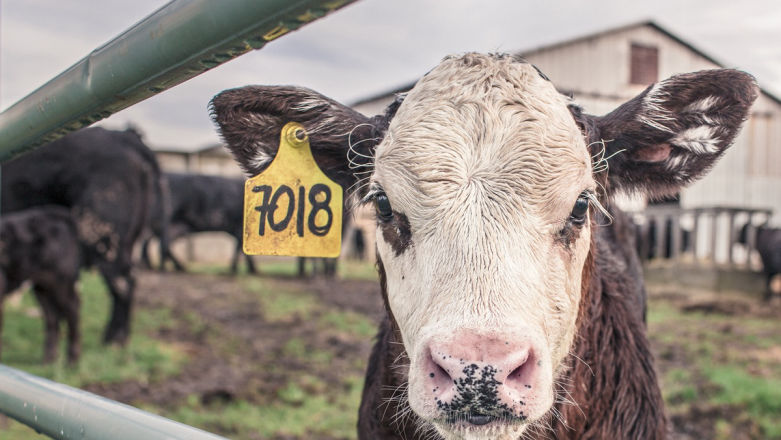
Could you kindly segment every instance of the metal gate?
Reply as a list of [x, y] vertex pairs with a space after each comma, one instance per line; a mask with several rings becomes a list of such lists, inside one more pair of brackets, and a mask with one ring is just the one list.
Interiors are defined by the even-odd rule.
[[[265, 44], [356, 0], [173, 0], [107, 43], [97, 48], [81, 60], [0, 114], [0, 163], [88, 125], [183, 82], [249, 51], [262, 48]], [[221, 437], [67, 386], [0, 365], [0, 412], [56, 439], [189, 439], [217, 439]]]

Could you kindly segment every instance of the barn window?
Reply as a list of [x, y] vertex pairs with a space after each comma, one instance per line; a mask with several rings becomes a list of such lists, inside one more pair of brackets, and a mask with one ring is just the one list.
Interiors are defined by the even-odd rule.
[[644, 85], [648, 85], [658, 80], [658, 48], [654, 46], [650, 46], [633, 43], [631, 44], [630, 65], [630, 84]]

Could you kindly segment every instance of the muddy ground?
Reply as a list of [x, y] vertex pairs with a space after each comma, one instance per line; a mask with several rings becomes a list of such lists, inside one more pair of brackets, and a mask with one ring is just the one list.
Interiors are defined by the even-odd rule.
[[[316, 393], [340, 393], [346, 385], [341, 381], [346, 373], [360, 376], [371, 348], [371, 340], [365, 337], [352, 337], [324, 332], [313, 317], [294, 314], [275, 320], [264, 319], [263, 303], [256, 294], [247, 290], [242, 283], [228, 276], [142, 272], [139, 277], [137, 304], [140, 310], [163, 307], [171, 309], [176, 318], [171, 326], [163, 326], [155, 337], [175, 345], [190, 358], [179, 374], [160, 383], [123, 382], [112, 384], [92, 384], [88, 390], [116, 400], [137, 405], [150, 404], [157, 407], [174, 407], [184, 400], [196, 395], [203, 404], [243, 400], [260, 405], [269, 403], [269, 396], [277, 396], [281, 387], [297, 375], [306, 374], [318, 376], [327, 386], [305, 391]], [[263, 280], [272, 288], [284, 291], [309, 291], [323, 303], [367, 316], [377, 322], [382, 314], [379, 286], [376, 281], [275, 278]], [[679, 410], [671, 417], [676, 439], [715, 438], [717, 421], [724, 420], [734, 425], [731, 431], [735, 438], [760, 438], [757, 426], [744, 416], [735, 415], [728, 407], [695, 404], [686, 411]], [[779, 306], [768, 307], [745, 301], [708, 299], [695, 301], [662, 291], [652, 301], [663, 301], [684, 313], [753, 314], [760, 317], [781, 316]], [[659, 374], [673, 368], [686, 368], [691, 361], [685, 351], [668, 338], [656, 338], [651, 335]], [[313, 372], [313, 365], [286, 352], [285, 345], [292, 337], [306, 341], [306, 350], [327, 349], [336, 354], [330, 362]], [[736, 330], [725, 327], [724, 332]]]
[[[264, 319], [263, 305], [256, 295], [246, 290], [230, 276], [213, 275], [143, 272], [139, 277], [137, 304], [140, 310], [164, 307], [172, 310], [179, 326], [162, 328], [157, 336], [160, 340], [172, 342], [189, 355], [190, 360], [180, 374], [161, 383], [145, 383], [131, 382], [90, 385], [87, 390], [122, 402], [147, 403], [164, 406], [175, 405], [187, 396], [198, 395], [205, 404], [217, 399], [227, 400], [239, 399], [262, 404], [265, 396], [276, 396], [280, 387], [289, 382], [286, 377], [303, 373], [316, 375], [329, 384], [338, 384], [343, 371], [354, 369], [354, 359], [367, 359], [371, 348], [371, 340], [356, 341], [325, 334], [316, 324], [312, 316], [304, 317], [294, 314], [288, 318], [271, 322]], [[320, 301], [371, 317], [379, 322], [381, 307], [379, 288], [377, 282], [316, 279], [304, 281], [291, 278], [275, 278], [271, 283], [283, 290], [307, 291], [315, 294]], [[305, 340], [309, 349], [324, 347], [336, 353], [329, 369], [313, 372], [310, 365], [284, 353], [285, 344], [294, 337]], [[192, 324], [187, 326], [180, 325], [183, 320]], [[257, 368], [265, 365], [270, 368]]]

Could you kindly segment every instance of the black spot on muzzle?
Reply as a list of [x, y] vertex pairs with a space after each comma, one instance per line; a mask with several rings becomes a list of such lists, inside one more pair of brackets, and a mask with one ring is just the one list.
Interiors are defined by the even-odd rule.
[[445, 415], [447, 422], [452, 423], [462, 421], [479, 426], [487, 424], [497, 419], [510, 420], [525, 420], [526, 418], [522, 413], [519, 417], [506, 404], [499, 401], [498, 387], [503, 384], [494, 378], [498, 370], [489, 364], [480, 368], [475, 364], [470, 364], [461, 371], [465, 375], [453, 381], [457, 391], [454, 398], [448, 403], [437, 399], [437, 406]]

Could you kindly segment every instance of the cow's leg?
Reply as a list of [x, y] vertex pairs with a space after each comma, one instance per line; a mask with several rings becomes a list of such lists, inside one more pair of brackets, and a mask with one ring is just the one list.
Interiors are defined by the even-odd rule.
[[71, 282], [66, 287], [64, 301], [61, 305], [61, 310], [63, 311], [68, 328], [68, 337], [67, 358], [68, 362], [72, 364], [77, 362], [80, 356], [81, 350], [81, 339], [79, 323], [80, 323], [80, 298], [75, 287], [75, 282]]
[[235, 276], [238, 272], [238, 264], [240, 256], [242, 252], [241, 246], [241, 242], [237, 240], [237, 244], [236, 244], [233, 256], [232, 256], [230, 273]]
[[103, 340], [104, 344], [117, 343], [124, 346], [129, 335], [130, 317], [135, 284], [135, 281], [131, 273], [129, 266], [125, 265], [120, 266], [115, 263], [105, 262], [101, 262], [98, 266], [101, 273], [109, 289], [112, 298], [113, 304], [111, 317], [105, 331]]
[[303, 279], [306, 275], [306, 258], [302, 257], [297, 257], [297, 267], [298, 277]]
[[327, 278], [334, 278], [336, 275], [338, 259], [334, 258], [327, 258], [323, 260], [324, 268], [324, 273]]
[[[141, 258], [142, 266], [146, 269], [152, 269], [152, 265], [150, 260], [148, 247], [151, 240], [151, 237], [145, 240], [142, 244], [141, 249]], [[161, 271], [162, 269], [162, 261], [161, 263]]]
[[186, 268], [175, 256], [171, 250], [171, 245], [177, 239], [187, 235], [188, 231], [187, 229], [181, 226], [169, 225], [167, 229], [167, 240], [165, 248], [161, 247], [161, 252], [164, 252], [163, 261], [169, 261], [174, 265], [174, 269], [178, 272], [186, 272]]
[[186, 272], [186, 268], [184, 266], [173, 254], [170, 250], [170, 249], [166, 251], [166, 259], [172, 262], [176, 271], [179, 272]]
[[4, 302], [4, 298], [5, 294], [3, 289], [0, 289], [0, 355], [2, 352], [2, 334], [3, 322]]
[[251, 255], [244, 254], [246, 261], [248, 269], [248, 272], [254, 275], [257, 274], [257, 270], [253, 259]]
[[56, 303], [52, 297], [54, 293], [38, 285], [34, 285], [33, 291], [42, 310], [45, 334], [44, 341], [44, 363], [52, 363], [57, 357], [57, 347], [59, 339], [59, 312]]
[[766, 290], [764, 296], [764, 301], [769, 302], [772, 298], [774, 294], [772, 283], [773, 285], [773, 280], [776, 274], [774, 273], [768, 273], [767, 275], [766, 286]]

